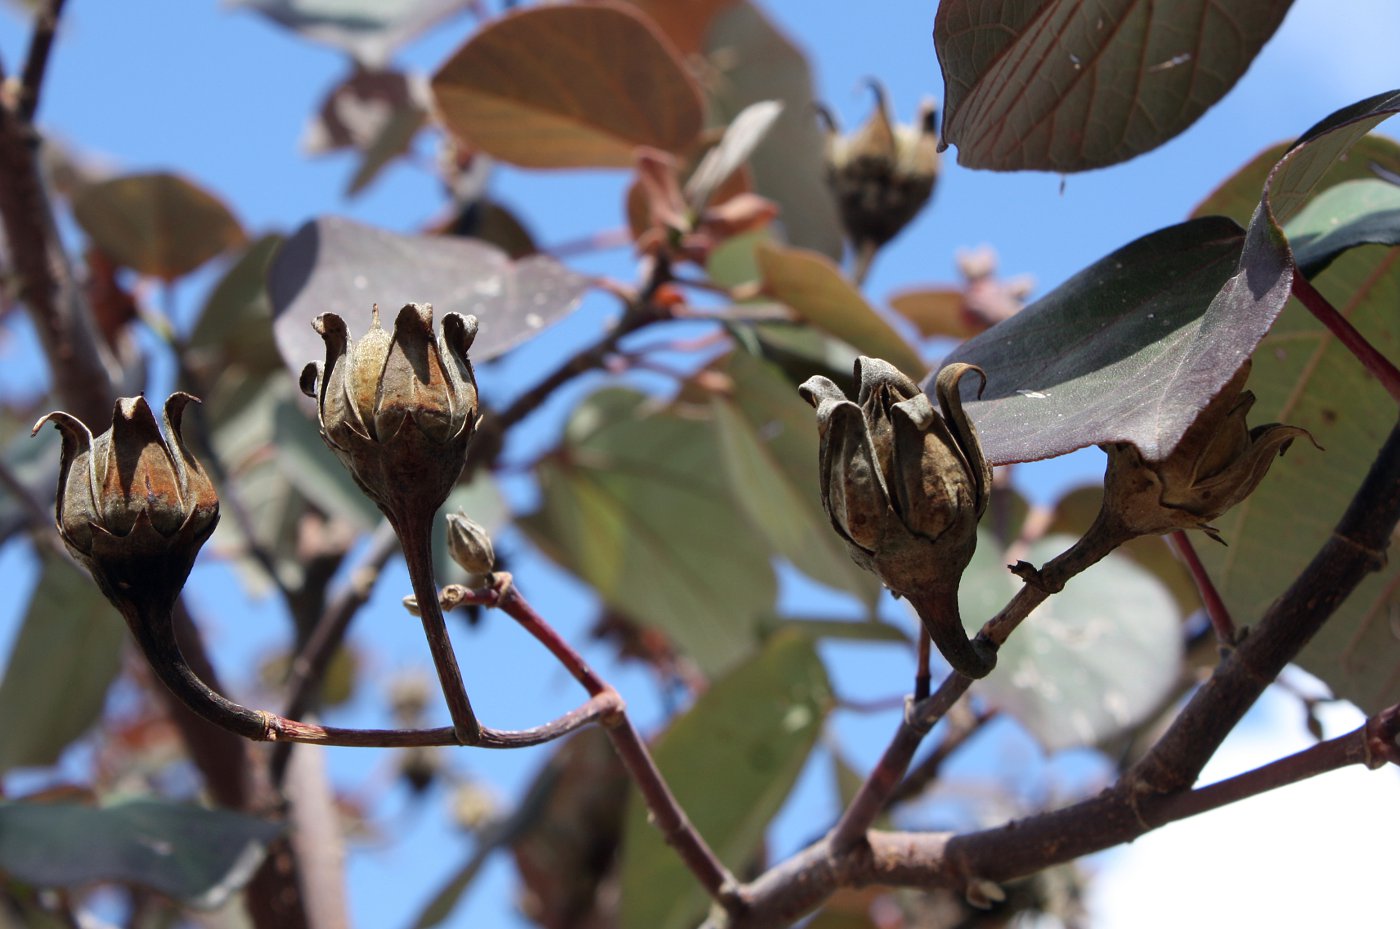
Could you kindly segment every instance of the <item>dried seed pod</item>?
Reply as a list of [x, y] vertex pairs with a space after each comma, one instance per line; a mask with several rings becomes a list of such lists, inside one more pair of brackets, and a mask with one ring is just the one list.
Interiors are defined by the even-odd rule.
[[462, 513], [447, 515], [447, 546], [450, 557], [465, 571], [472, 582], [489, 574], [494, 570], [495, 556], [491, 539], [485, 528]]

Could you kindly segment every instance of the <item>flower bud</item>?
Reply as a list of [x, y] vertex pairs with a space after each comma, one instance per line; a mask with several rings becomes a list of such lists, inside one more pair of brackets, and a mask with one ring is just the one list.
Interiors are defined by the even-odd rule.
[[803, 397], [816, 408], [821, 437], [819, 471], [823, 506], [854, 561], [916, 607], [935, 644], [956, 670], [974, 677], [984, 676], [995, 663], [995, 655], [967, 640], [957, 610], [956, 587], [975, 550], [977, 525], [990, 497], [991, 469], [982, 454], [975, 429], [963, 411], [957, 384], [970, 371], [983, 372], [972, 365], [950, 365], [937, 376], [935, 390], [942, 412], [936, 411], [919, 386], [887, 362], [862, 356], [855, 366], [859, 402], [850, 402], [831, 380], [815, 376], [800, 386]]
[[87, 567], [104, 595], [127, 616], [143, 611], [168, 612], [182, 588], [198, 552], [218, 522], [219, 500], [210, 480], [185, 447], [179, 432], [183, 409], [196, 398], [178, 391], [170, 396], [164, 408], [165, 437], [144, 397], [118, 399], [110, 429], [94, 438], [86, 425], [66, 412], [55, 411], [37, 421], [33, 433], [51, 421], [63, 436], [60, 477], [56, 503], [56, 522], [61, 538], [73, 556]]
[[896, 236], [929, 201], [937, 180], [939, 165], [935, 106], [927, 101], [921, 105], [917, 121], [911, 125], [892, 124], [884, 89], [872, 81], [877, 105], [865, 125], [849, 136], [841, 136], [830, 116], [823, 110], [828, 132], [825, 157], [827, 182], [837, 201], [842, 223], [857, 253], [872, 252]]
[[1269, 423], [1249, 429], [1245, 419], [1256, 397], [1243, 388], [1251, 366], [1248, 360], [1219, 393], [1202, 411], [1174, 449], [1160, 461], [1146, 461], [1137, 447], [1127, 442], [1102, 446], [1108, 455], [1103, 509], [1134, 535], [1162, 534], [1177, 530], [1200, 529], [1217, 541], [1224, 542], [1209, 523], [1246, 498], [1259, 485], [1273, 461], [1300, 435], [1312, 440], [1310, 433], [1299, 427]]
[[431, 305], [407, 304], [397, 316], [392, 336], [381, 328], [376, 305], [372, 329], [355, 344], [342, 318], [327, 312], [313, 322], [327, 345], [326, 362], [307, 365], [301, 376], [302, 391], [316, 399], [322, 436], [365, 492], [396, 525], [406, 520], [427, 521], [446, 498], [464, 465], [467, 446], [479, 419], [476, 383], [467, 353], [477, 329], [476, 317], [447, 314], [438, 340], [433, 338]]
[[474, 580], [490, 574], [495, 567], [495, 556], [491, 539], [485, 528], [461, 513], [447, 515], [447, 546], [450, 557]]

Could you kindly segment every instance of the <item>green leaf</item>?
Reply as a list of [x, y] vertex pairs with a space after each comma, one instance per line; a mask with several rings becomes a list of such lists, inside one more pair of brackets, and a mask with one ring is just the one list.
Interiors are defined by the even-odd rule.
[[272, 409], [273, 425], [272, 442], [282, 473], [301, 495], [327, 514], [345, 520], [358, 531], [367, 531], [377, 525], [382, 518], [380, 511], [358, 486], [346, 468], [322, 440], [317, 423], [304, 410], [295, 396], [279, 397]]
[[538, 471], [542, 500], [539, 510], [517, 522], [541, 550], [594, 588], [603, 600], [635, 621], [661, 630], [708, 673], [718, 673], [752, 653], [760, 617], [770, 612], [777, 592], [768, 548], [736, 508], [725, 479], [717, 437], [711, 422], [657, 408], [638, 392], [613, 387], [591, 395], [571, 415], [561, 449], [541, 461]]
[[131, 174], [86, 186], [74, 197], [73, 216], [91, 240], [116, 262], [137, 272], [170, 281], [180, 277], [225, 251], [243, 245], [247, 238], [240, 224], [222, 201], [194, 183], [173, 173]]
[[935, 17], [934, 40], [945, 84], [944, 141], [957, 146], [960, 165], [997, 170], [1083, 171], [1124, 161], [1158, 146], [1182, 132], [1229, 91], [1280, 24], [1292, 0], [1236, 0], [1226, 6], [1210, 0], [1174, 0], [1147, 4], [1124, 0], [1087, 4], [1071, 0], [1025, 0], [996, 4], [967, 0], [942, 0]]
[[[1081, 575], [1031, 613], [1001, 649], [995, 670], [978, 685], [984, 696], [1023, 724], [1047, 751], [1092, 745], [1134, 726], [1156, 710], [1178, 679], [1182, 658], [1181, 617], [1169, 591], [1156, 578], [1128, 559], [1113, 553]], [[979, 545], [959, 591], [960, 610], [972, 634], [1013, 596], [1023, 583], [1007, 570], [999, 548], [983, 533], [979, 533]], [[1052, 534], [1034, 542], [1025, 558], [1040, 565], [1069, 547], [1076, 537]]]
[[276, 23], [309, 39], [344, 49], [365, 66], [373, 68], [385, 65], [397, 47], [467, 4], [462, 0], [233, 0], [235, 5], [250, 8]]
[[[1290, 584], [1327, 539], [1362, 480], [1395, 419], [1395, 402], [1309, 312], [1292, 302], [1256, 354], [1248, 387], [1258, 396], [1249, 418], [1256, 423], [1279, 421], [1308, 428], [1325, 453], [1299, 442], [1273, 464], [1266, 478], [1251, 496], [1214, 523], [1230, 546], [1199, 545], [1197, 549], [1239, 626], [1252, 625]], [[1400, 700], [1400, 650], [1392, 618], [1400, 607], [1400, 568], [1393, 559], [1388, 568], [1368, 576], [1302, 653], [1297, 663], [1326, 682], [1339, 697], [1351, 700], [1370, 714]], [[1400, 304], [1400, 249], [1366, 246], [1343, 254], [1312, 282], [1384, 356], [1400, 358], [1400, 325], [1395, 310]]]
[[372, 306], [377, 302], [390, 320], [401, 305], [411, 302], [431, 302], [439, 319], [450, 312], [477, 315], [482, 326], [470, 354], [476, 363], [498, 356], [569, 313], [582, 298], [588, 281], [551, 258], [536, 255], [512, 263], [503, 252], [480, 241], [456, 237], [404, 236], [336, 217], [325, 217], [305, 224], [279, 249], [268, 272], [267, 285], [274, 309], [274, 330], [283, 361], [298, 376], [308, 362], [325, 359], [325, 345], [310, 324], [323, 312], [339, 313], [357, 339], [370, 328]]
[[281, 826], [243, 814], [149, 799], [134, 799], [96, 808], [77, 804], [0, 802], [0, 870], [19, 880], [43, 888], [76, 889], [95, 882], [123, 882], [148, 888], [189, 906], [214, 910], [247, 882], [262, 859], [265, 846], [281, 834]]
[[280, 235], [267, 235], [253, 242], [223, 276], [207, 298], [187, 342], [187, 347], [196, 354], [193, 359], [198, 367], [211, 367], [218, 371], [233, 363], [251, 372], [281, 372], [272, 326], [272, 311], [265, 284], [266, 276], [272, 258], [283, 239]]
[[821, 505], [818, 469], [819, 438], [813, 413], [776, 367], [739, 349], [728, 356], [722, 370], [734, 381], [733, 394], [711, 399], [711, 409], [718, 431], [724, 473], [742, 510], [775, 551], [816, 581], [857, 594], [869, 607], [879, 597], [880, 582], [854, 564]]
[[[772, 638], [764, 650], [711, 687], [657, 739], [653, 752], [658, 766], [692, 824], [726, 865], [737, 871], [747, 865], [759, 847], [769, 821], [781, 807], [815, 743], [832, 701], [827, 675], [810, 641], [798, 635], [782, 635]], [[706, 896], [649, 820], [640, 798], [634, 793], [628, 811], [621, 870], [621, 929], [691, 929], [705, 913]]]
[[813, 639], [833, 639], [868, 642], [909, 643], [908, 634], [899, 627], [879, 620], [849, 620], [803, 617], [799, 618], [778, 618], [774, 625], [775, 632], [789, 630]]
[[839, 260], [844, 244], [834, 198], [826, 184], [823, 159], [824, 141], [813, 116], [815, 103], [812, 74], [804, 54], [749, 0], [731, 2], [713, 17], [706, 40], [706, 53], [721, 79], [714, 81], [709, 91], [715, 118], [722, 123], [730, 121], [749, 104], [777, 98], [785, 108], [750, 160], [756, 192], [778, 204], [787, 242]]
[[1400, 245], [1400, 186], [1378, 179], [1363, 179], [1340, 183], [1317, 195], [1284, 228], [1293, 249], [1296, 263], [1305, 273], [1311, 274], [1322, 269], [1341, 252], [1362, 244]]
[[917, 381], [927, 373], [928, 367], [915, 349], [863, 297], [857, 289], [828, 258], [815, 252], [763, 243], [755, 251], [766, 291], [790, 307], [815, 327], [848, 343], [862, 354], [884, 359]]
[[[976, 424], [986, 457], [996, 464], [1037, 460], [1108, 442], [1133, 442], [1150, 461], [1168, 454], [1199, 412], [1254, 349], [1288, 298], [1288, 280], [1280, 275], [1272, 254], [1261, 251], [1260, 267], [1249, 265], [1237, 274], [1243, 238], [1236, 223], [1220, 217], [1206, 217], [1154, 232], [1108, 255], [1016, 315], [965, 343], [947, 359], [980, 365], [988, 378], [980, 400], [974, 395], [976, 379], [965, 379], [964, 403]], [[1257, 275], [1268, 286], [1251, 287]]]
[[108, 688], [119, 672], [125, 626], [88, 576], [67, 562], [51, 556], [43, 560], [41, 573], [0, 682], [0, 719], [5, 719], [3, 736], [0, 740], [0, 773], [16, 767], [52, 765], [66, 747], [85, 732], [101, 717]]
[[637, 145], [681, 154], [696, 141], [702, 128], [703, 105], [699, 87], [656, 26], [629, 6], [612, 2], [566, 3], [516, 10], [494, 20], [471, 37], [431, 78], [438, 111], [447, 129], [493, 157], [525, 168], [631, 167]]

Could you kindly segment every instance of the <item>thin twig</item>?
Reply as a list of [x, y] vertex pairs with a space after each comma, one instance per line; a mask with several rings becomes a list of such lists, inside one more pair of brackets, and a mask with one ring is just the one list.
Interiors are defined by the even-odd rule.
[[1400, 403], [1400, 370], [1375, 348], [1312, 284], [1300, 271], [1295, 271], [1292, 280], [1292, 294], [1352, 353], [1371, 374], [1377, 378], [1393, 399]]
[[1227, 607], [1200, 559], [1188, 535], [1179, 529], [1168, 536], [1169, 543], [1188, 570], [1194, 582], [1221, 648], [1233, 648], [1239, 636]]
[[21, 84], [18, 102], [17, 115], [24, 124], [32, 124], [36, 112], [53, 42], [60, 19], [65, 0], [47, 0], [36, 12], [33, 32], [21, 75]]
[[886, 802], [888, 807], [912, 798], [921, 793], [937, 780], [945, 763], [988, 722], [998, 715], [997, 710], [984, 710], [973, 714], [965, 723], [959, 724], [955, 717], [950, 720], [950, 726], [945, 736], [923, 761], [912, 768], [902, 781], [891, 793]]

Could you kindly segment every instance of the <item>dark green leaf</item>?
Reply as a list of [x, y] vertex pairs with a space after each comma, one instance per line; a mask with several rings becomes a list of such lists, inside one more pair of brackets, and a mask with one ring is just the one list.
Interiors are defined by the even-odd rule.
[[468, 6], [467, 0], [234, 0], [234, 4], [253, 9], [271, 20], [312, 40], [342, 48], [367, 67], [378, 67], [386, 64], [397, 47], [454, 11]]
[[96, 245], [119, 264], [146, 275], [173, 281], [223, 252], [241, 245], [247, 240], [244, 231], [229, 209], [214, 195], [178, 175], [163, 172], [118, 177], [82, 188], [73, 201], [74, 218]]
[[438, 70], [431, 80], [438, 111], [445, 126], [476, 148], [511, 164], [540, 168], [632, 166], [637, 145], [681, 154], [696, 141], [702, 128], [703, 104], [697, 83], [651, 21], [627, 5], [605, 2], [552, 4], [509, 12], [482, 28]]
[[737, 509], [725, 479], [717, 437], [711, 422], [656, 408], [641, 394], [625, 389], [607, 389], [590, 396], [571, 416], [562, 448], [540, 463], [541, 509], [518, 522], [542, 550], [597, 590], [602, 599], [638, 623], [660, 629], [710, 674], [725, 670], [753, 651], [759, 618], [771, 611], [777, 590], [767, 547]]
[[[692, 824], [731, 869], [741, 869], [757, 851], [768, 823], [781, 807], [813, 747], [832, 701], [825, 670], [809, 639], [795, 635], [774, 636], [763, 651], [710, 687], [689, 711], [675, 720], [654, 746], [656, 762]], [[628, 810], [621, 875], [621, 929], [691, 929], [705, 912], [706, 896], [652, 824], [635, 793]]]
[[823, 162], [824, 143], [814, 118], [814, 101], [811, 72], [804, 55], [750, 0], [738, 0], [715, 15], [706, 40], [706, 52], [723, 77], [711, 86], [711, 101], [717, 118], [723, 122], [733, 119], [746, 105], [775, 98], [784, 104], [784, 110], [750, 161], [757, 192], [779, 204], [781, 221], [788, 243], [839, 259], [843, 241], [834, 199], [826, 185]]
[[118, 674], [125, 631], [122, 621], [85, 573], [58, 558], [45, 558], [38, 582], [0, 682], [0, 719], [5, 719], [0, 745], [0, 772], [17, 767], [50, 765], [57, 761], [64, 749], [101, 717], [108, 688]]
[[967, 342], [948, 359], [976, 364], [986, 370], [987, 384], [980, 400], [975, 399], [976, 378], [965, 379], [965, 403], [977, 426], [987, 457], [996, 464], [1036, 460], [1107, 442], [1133, 442], [1149, 460], [1168, 454], [1198, 413], [1253, 350], [1287, 300], [1288, 284], [1268, 253], [1236, 275], [1243, 237], [1233, 221], [1211, 216], [1154, 232], [1100, 260], [1015, 316]]
[[158, 892], [187, 905], [209, 910], [218, 907], [250, 878], [262, 859], [265, 846], [282, 832], [278, 825], [243, 814], [148, 799], [134, 799], [96, 808], [77, 804], [0, 802], [0, 870], [36, 887], [68, 889], [108, 881], [131, 883]]
[[998, 170], [1080, 171], [1121, 162], [1158, 146], [1186, 129], [1233, 86], [1284, 18], [1292, 0], [1236, 0], [1226, 6], [1210, 0], [1176, 0], [1147, 4], [1124, 0], [1089, 5], [1072, 0], [1022, 0], [993, 5], [975, 0], [942, 0], [935, 19], [934, 40], [945, 83], [944, 140], [958, 147], [960, 165]]
[[308, 362], [325, 358], [325, 346], [310, 324], [323, 312], [335, 312], [345, 319], [356, 339], [369, 329], [372, 305], [378, 303], [389, 320], [405, 302], [429, 302], [439, 318], [450, 312], [477, 315], [482, 326], [470, 354], [477, 363], [498, 356], [570, 312], [582, 297], [588, 281], [551, 258], [536, 255], [513, 263], [501, 251], [482, 242], [455, 237], [404, 236], [330, 216], [303, 225], [279, 250], [268, 273], [268, 288], [274, 308], [276, 341], [286, 364], [298, 376]]
[[814, 252], [761, 242], [756, 253], [766, 292], [790, 307], [815, 327], [848, 343], [861, 353], [886, 360], [914, 379], [922, 378], [929, 368], [915, 349], [876, 311], [867, 303], [859, 291], [827, 257]]
[[[1182, 659], [1181, 617], [1169, 592], [1158, 580], [1125, 557], [1112, 553], [1032, 612], [1001, 649], [996, 668], [979, 686], [985, 697], [1024, 725], [1047, 750], [1093, 745], [1138, 723], [1157, 708], [1178, 678]], [[977, 550], [960, 587], [960, 608], [969, 631], [974, 632], [1015, 594], [1023, 582], [1009, 573], [994, 541], [982, 532]], [[1034, 543], [1025, 558], [1039, 565], [1071, 546], [1074, 536], [1053, 535]]]
[[[1197, 547], [1238, 626], [1253, 625], [1277, 596], [1285, 590], [1331, 534], [1395, 420], [1395, 402], [1317, 320], [1293, 302], [1256, 353], [1249, 384], [1258, 399], [1250, 414], [1252, 423], [1279, 421], [1307, 428], [1326, 452], [1298, 442], [1278, 461], [1252, 496], [1214, 522], [1229, 548], [1205, 543]], [[1400, 650], [1393, 618], [1400, 609], [1400, 570], [1393, 559], [1388, 568], [1367, 577], [1299, 657], [1298, 663], [1369, 714], [1400, 700]], [[1400, 358], [1400, 249], [1369, 246], [1345, 252], [1314, 280], [1314, 285], [1330, 299], [1383, 355]]]
[[1362, 179], [1338, 184], [1319, 194], [1292, 219], [1285, 228], [1299, 268], [1306, 274], [1316, 273], [1341, 252], [1361, 244], [1400, 245], [1400, 185], [1377, 179]]

